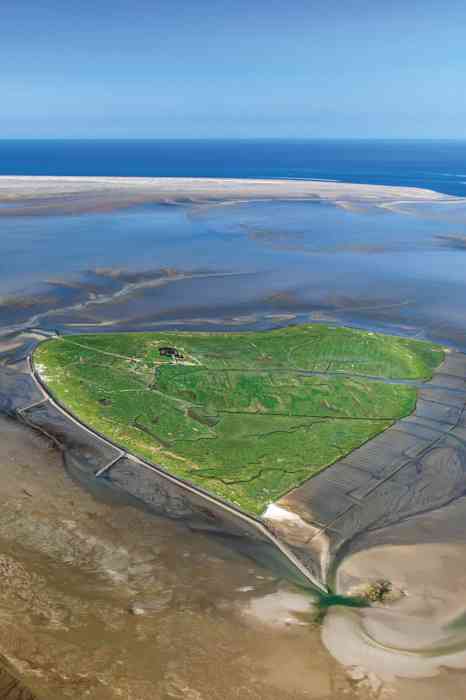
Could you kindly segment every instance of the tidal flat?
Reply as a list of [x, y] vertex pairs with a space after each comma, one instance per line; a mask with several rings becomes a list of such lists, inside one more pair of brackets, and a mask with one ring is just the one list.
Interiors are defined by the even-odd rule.
[[[293, 586], [282, 570], [263, 565], [232, 543], [187, 529], [76, 481], [63, 468], [60, 452], [26, 426], [3, 417], [0, 467], [4, 474], [0, 531], [5, 578], [2, 591], [0, 651], [16, 674], [41, 698], [128, 698], [193, 698], [341, 698], [463, 698], [466, 692], [461, 584], [458, 573], [464, 546], [464, 499], [455, 491], [448, 504], [409, 515], [410, 489], [400, 478], [401, 502], [408, 514], [397, 523], [381, 521], [353, 539], [335, 574], [335, 588], [344, 593], [361, 580], [390, 574], [408, 593], [413, 604], [365, 613], [332, 608], [321, 626], [314, 624], [309, 596]], [[301, 185], [292, 201], [274, 180], [274, 193], [245, 191], [240, 202], [226, 194], [227, 181], [214, 197], [164, 191], [125, 197], [111, 182], [53, 181], [54, 193], [33, 178], [3, 182], [0, 249], [1, 405], [11, 415], [19, 392], [26, 399], [24, 360], [42, 334], [58, 330], [64, 334], [117, 331], [210, 330], [262, 330], [309, 322], [351, 326], [435, 342], [459, 350], [466, 350], [466, 285], [462, 245], [456, 245], [466, 234], [466, 208], [462, 200], [430, 193], [419, 196], [412, 191], [371, 192], [368, 198], [354, 185], [351, 196], [332, 182], [333, 197], [317, 197], [318, 184]], [[465, 468], [460, 432], [438, 456], [455, 454], [449, 465], [461, 485]], [[436, 455], [425, 465], [424, 477], [446, 487]], [[423, 628], [422, 639], [413, 640], [412, 630]]]

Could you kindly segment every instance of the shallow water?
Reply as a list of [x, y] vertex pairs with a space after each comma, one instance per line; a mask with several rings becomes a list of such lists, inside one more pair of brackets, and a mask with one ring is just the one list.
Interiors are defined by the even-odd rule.
[[[376, 575], [394, 576], [411, 594], [396, 610], [355, 612], [334, 607], [321, 627], [313, 622], [313, 597], [293, 585], [282, 568], [225, 540], [205, 536], [73, 481], [63, 468], [60, 453], [26, 427], [4, 417], [0, 421], [0, 467], [2, 474], [0, 521], [0, 563], [4, 584], [0, 593], [0, 654], [9, 659], [16, 673], [41, 697], [102, 698], [290, 698], [390, 697], [463, 698], [466, 691], [466, 642], [461, 620], [463, 613], [464, 504], [463, 500], [392, 527], [366, 533], [353, 543], [336, 574], [336, 588], [346, 593], [350, 581]], [[406, 213], [367, 208], [357, 212], [319, 203], [253, 202], [226, 206], [147, 206], [116, 212], [70, 216], [2, 218], [0, 245], [0, 364], [9, 368], [9, 392], [19, 391], [20, 360], [37, 339], [17, 332], [30, 327], [63, 331], [176, 328], [269, 328], [291, 322], [334, 321], [429, 338], [466, 350], [466, 247], [466, 211], [460, 205], [410, 208]]]
[[236, 325], [243, 322], [255, 327], [269, 327], [281, 321], [318, 319], [357, 324], [432, 338], [466, 349], [466, 279], [463, 271], [466, 257], [466, 205], [452, 204], [453, 221], [447, 204], [410, 206], [408, 214], [373, 207], [355, 212], [324, 203], [278, 201], [220, 205], [153, 205], [119, 211], [76, 216], [2, 217], [0, 272], [0, 321], [4, 327], [21, 323], [68, 330], [99, 325], [105, 328], [147, 328], [165, 325]]

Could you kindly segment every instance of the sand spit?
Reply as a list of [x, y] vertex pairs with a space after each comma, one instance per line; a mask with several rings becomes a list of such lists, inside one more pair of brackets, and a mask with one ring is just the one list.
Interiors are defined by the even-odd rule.
[[0, 216], [34, 215], [58, 213], [78, 213], [88, 211], [103, 211], [146, 203], [163, 203], [167, 204], [186, 203], [196, 204], [225, 202], [229, 203], [253, 200], [285, 199], [292, 200], [316, 200], [329, 201], [344, 207], [355, 205], [391, 206], [401, 203], [436, 202], [456, 202], [457, 198], [425, 189], [415, 188], [318, 181], [290, 180], [197, 178], [89, 177], [0, 176]]

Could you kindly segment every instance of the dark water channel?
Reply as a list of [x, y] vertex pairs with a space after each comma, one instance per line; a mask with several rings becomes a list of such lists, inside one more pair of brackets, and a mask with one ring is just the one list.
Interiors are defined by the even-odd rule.
[[461, 611], [466, 609], [464, 506], [462, 499], [389, 528], [365, 532], [335, 578], [337, 587], [361, 576], [386, 576], [413, 593], [397, 611], [362, 612], [334, 608], [321, 626], [315, 620], [312, 595], [296, 585], [283, 563], [260, 550], [187, 528], [183, 523], [160, 518], [103, 489], [96, 490], [63, 468], [62, 455], [47, 440], [10, 417], [16, 403], [26, 398], [24, 357], [40, 338], [34, 331], [76, 332], [173, 328], [202, 329], [267, 329], [290, 323], [335, 322], [430, 339], [466, 351], [466, 207], [417, 205], [395, 212], [382, 209], [351, 211], [326, 204], [278, 201], [208, 206], [150, 206], [82, 216], [1, 217], [0, 232], [0, 464], [2, 479], [0, 518], [0, 652], [20, 679], [41, 698], [229, 700], [235, 698], [291, 700], [343, 698], [465, 698], [466, 632]]

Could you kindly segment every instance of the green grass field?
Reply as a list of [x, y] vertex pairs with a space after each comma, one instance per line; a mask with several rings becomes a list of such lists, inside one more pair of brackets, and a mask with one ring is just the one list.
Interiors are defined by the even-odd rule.
[[[251, 513], [258, 514], [271, 502], [391, 425], [396, 420], [414, 411], [417, 389], [406, 385], [374, 381], [374, 377], [393, 379], [428, 379], [444, 357], [441, 349], [429, 343], [349, 329], [314, 324], [265, 332], [231, 333], [187, 333], [183, 332], [74, 335], [45, 342], [35, 351], [35, 362], [41, 376], [59, 399], [84, 421], [128, 449]], [[169, 345], [184, 355], [179, 361], [161, 357], [158, 348]]]

